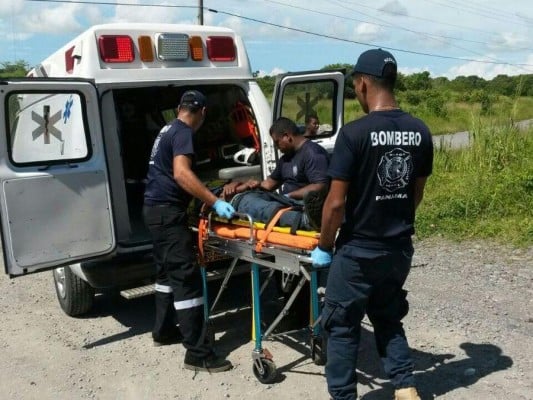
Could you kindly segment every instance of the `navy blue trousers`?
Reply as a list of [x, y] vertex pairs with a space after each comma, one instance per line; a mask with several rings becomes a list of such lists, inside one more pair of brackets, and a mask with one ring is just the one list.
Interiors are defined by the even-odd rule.
[[343, 245], [337, 251], [330, 266], [326, 290], [325, 302], [322, 314], [322, 326], [328, 336], [326, 374], [329, 394], [336, 400], [355, 400], [357, 396], [356, 377], [357, 357], [360, 339], [360, 324], [366, 312], [373, 326], [377, 349], [385, 371], [395, 388], [414, 387], [413, 364], [401, 319], [408, 313], [407, 291], [403, 290], [403, 285], [409, 273], [413, 251], [411, 244], [401, 249], [373, 249], [351, 245]]
[[153, 241], [153, 253], [157, 271], [155, 286], [156, 291], [155, 298], [156, 309], [155, 324], [152, 333], [155, 340], [164, 337], [176, 327], [176, 318], [183, 337], [183, 344], [189, 354], [201, 358], [210, 355], [213, 351], [207, 340], [203, 305], [204, 301], [200, 269], [195, 264], [196, 257], [192, 233], [188, 227], [187, 211], [181, 207], [170, 205], [144, 206], [143, 213], [145, 222], [151, 233]]

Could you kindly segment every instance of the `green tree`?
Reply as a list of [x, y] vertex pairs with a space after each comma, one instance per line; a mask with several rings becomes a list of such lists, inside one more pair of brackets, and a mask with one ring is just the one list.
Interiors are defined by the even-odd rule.
[[427, 90], [432, 88], [432, 80], [428, 71], [424, 71], [422, 72], [413, 74], [405, 76], [404, 80], [405, 90]]
[[276, 79], [276, 76], [265, 76], [257, 78], [256, 79], [256, 80], [259, 86], [267, 98], [271, 97], [273, 93], [273, 90]]
[[19, 60], [15, 62], [0, 62], [0, 77], [4, 78], [7, 77], [25, 77], [30, 68], [29, 65], [25, 60]]

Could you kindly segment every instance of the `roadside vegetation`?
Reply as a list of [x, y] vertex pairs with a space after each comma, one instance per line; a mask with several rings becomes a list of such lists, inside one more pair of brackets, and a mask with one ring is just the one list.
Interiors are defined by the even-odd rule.
[[441, 236], [454, 240], [488, 238], [521, 246], [531, 246], [533, 242], [533, 127], [525, 131], [520, 131], [510, 125], [504, 126], [483, 123], [478, 120], [470, 127], [471, 137], [471, 146], [465, 149], [455, 150], [448, 148], [436, 149], [433, 174], [428, 181], [424, 199], [417, 216], [417, 237]]

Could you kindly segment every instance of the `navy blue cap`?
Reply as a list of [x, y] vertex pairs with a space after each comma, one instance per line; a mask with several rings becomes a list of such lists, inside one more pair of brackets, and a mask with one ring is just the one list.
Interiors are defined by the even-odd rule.
[[384, 69], [386, 65], [391, 64], [397, 67], [396, 61], [393, 55], [387, 51], [380, 49], [372, 49], [364, 52], [360, 55], [350, 75], [357, 73], [361, 73], [378, 77], [383, 77]]
[[206, 97], [200, 92], [196, 90], [187, 90], [182, 96], [180, 101], [180, 105], [194, 106], [195, 107], [201, 108], [206, 106]]

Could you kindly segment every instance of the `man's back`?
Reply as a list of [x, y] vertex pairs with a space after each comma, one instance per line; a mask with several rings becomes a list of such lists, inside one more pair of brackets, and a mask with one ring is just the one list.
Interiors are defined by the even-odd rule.
[[427, 176], [431, 173], [432, 157], [432, 143], [430, 131], [423, 122], [400, 110], [394, 110], [373, 112], [344, 126], [339, 134], [330, 167], [329, 173], [332, 178], [350, 181], [346, 202], [346, 217], [340, 233], [341, 241], [345, 242], [353, 239], [376, 240], [385, 240], [410, 237], [414, 232], [414, 221], [415, 209], [414, 188], [416, 177]]

